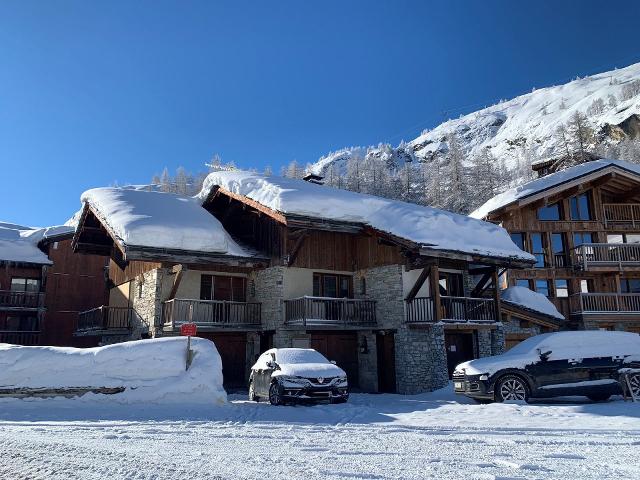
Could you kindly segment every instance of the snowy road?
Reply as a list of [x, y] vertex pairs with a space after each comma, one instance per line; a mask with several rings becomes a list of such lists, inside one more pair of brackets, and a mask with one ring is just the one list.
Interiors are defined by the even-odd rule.
[[176, 412], [140, 410], [94, 412], [62, 402], [32, 403], [0, 402], [0, 479], [56, 479], [299, 478], [403, 478], [560, 478], [567, 479], [640, 478], [640, 406], [616, 401], [603, 404], [470, 405], [457, 403], [449, 394], [440, 393], [410, 397], [387, 395], [356, 395], [348, 405], [301, 407], [276, 407], [251, 403], [233, 397], [230, 405], [207, 412], [189, 411], [190, 420], [175, 420]]

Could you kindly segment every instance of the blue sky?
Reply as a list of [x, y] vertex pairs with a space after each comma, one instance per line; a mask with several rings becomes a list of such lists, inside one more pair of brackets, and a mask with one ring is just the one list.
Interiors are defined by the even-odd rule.
[[408, 140], [446, 119], [530, 90], [640, 61], [637, 38], [640, 4], [633, 2], [603, 2], [419, 1], [327, 1], [183, 2], [11, 1], [0, 2], [0, 165], [3, 179], [0, 220], [36, 225], [63, 223], [79, 206], [79, 195], [87, 188], [118, 183], [145, 183], [165, 166], [199, 172], [215, 152], [243, 167], [273, 166], [274, 171], [294, 159], [305, 164], [338, 147]]

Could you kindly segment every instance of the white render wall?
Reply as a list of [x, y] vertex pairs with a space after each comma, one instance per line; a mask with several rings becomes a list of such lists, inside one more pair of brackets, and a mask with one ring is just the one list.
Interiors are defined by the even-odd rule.
[[[288, 300], [305, 296], [313, 296], [313, 273], [330, 273], [349, 276], [353, 277], [354, 273], [346, 271], [340, 271], [300, 268], [291, 267], [289, 268], [284, 268], [284, 299]], [[354, 288], [358, 288], [357, 287], [354, 282]]]

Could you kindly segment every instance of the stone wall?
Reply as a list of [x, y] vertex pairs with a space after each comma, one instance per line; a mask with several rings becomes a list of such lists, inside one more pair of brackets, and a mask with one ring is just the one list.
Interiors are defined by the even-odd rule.
[[248, 295], [247, 301], [252, 302], [261, 302], [261, 306], [262, 324], [266, 330], [273, 330], [284, 324], [284, 267], [272, 267], [260, 271], [254, 272], [249, 276]]
[[376, 337], [375, 333], [370, 331], [362, 332], [358, 333], [358, 345], [362, 344], [363, 338], [366, 339], [367, 347], [367, 352], [362, 352], [358, 346], [359, 387], [364, 391], [371, 392], [378, 392], [378, 386], [377, 355]]
[[[139, 334], [145, 330], [148, 325], [151, 336], [161, 336], [162, 332], [161, 322], [162, 302], [162, 279], [165, 272], [163, 268], [148, 271], [136, 277], [132, 286], [133, 291], [131, 297], [132, 306], [138, 317], [137, 325], [135, 325], [133, 339], [139, 338]], [[135, 335], [137, 329], [138, 335]]]
[[414, 394], [432, 391], [446, 386], [448, 382], [447, 360], [446, 358], [443, 325], [433, 324], [410, 329], [405, 326], [397, 331], [395, 338], [397, 392], [404, 394]]
[[364, 276], [366, 284], [366, 294], [362, 294], [359, 288], [356, 288], [355, 297], [376, 300], [376, 307], [377, 325], [381, 329], [399, 328], [404, 325], [404, 306], [402, 276], [402, 266], [398, 265], [377, 267], [357, 272], [355, 278], [357, 287]]

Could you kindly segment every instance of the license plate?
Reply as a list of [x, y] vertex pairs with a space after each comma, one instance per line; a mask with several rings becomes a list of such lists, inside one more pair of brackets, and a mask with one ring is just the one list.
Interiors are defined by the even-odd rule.
[[463, 388], [463, 382], [454, 382], [454, 388], [457, 390], [462, 390]]

